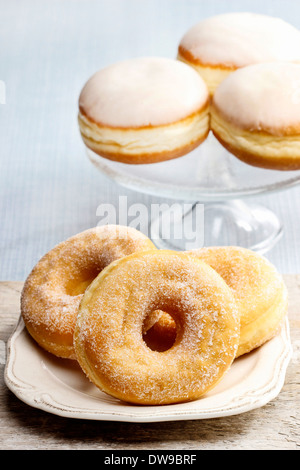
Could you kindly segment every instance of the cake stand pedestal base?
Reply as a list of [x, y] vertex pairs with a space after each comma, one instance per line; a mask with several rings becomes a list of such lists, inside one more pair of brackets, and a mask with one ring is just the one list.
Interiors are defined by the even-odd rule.
[[158, 248], [183, 251], [208, 246], [220, 246], [229, 245], [245, 247], [262, 254], [270, 250], [278, 241], [282, 235], [283, 228], [281, 222], [275, 214], [264, 206], [249, 203], [242, 200], [230, 200], [223, 202], [217, 202], [186, 204], [174, 204], [168, 209], [160, 213], [151, 223], [150, 232], [152, 240]]

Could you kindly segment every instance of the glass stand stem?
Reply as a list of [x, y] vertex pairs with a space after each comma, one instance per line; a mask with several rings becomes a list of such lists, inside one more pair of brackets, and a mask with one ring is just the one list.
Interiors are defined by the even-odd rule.
[[262, 254], [270, 250], [277, 242], [282, 234], [282, 226], [276, 215], [265, 207], [255, 204], [247, 203], [242, 200], [232, 200], [224, 202], [220, 202], [185, 204], [177, 204], [164, 211], [151, 222], [151, 238], [158, 248], [164, 249], [187, 250], [199, 248], [206, 246], [215, 246], [228, 245], [241, 246], [258, 252]]

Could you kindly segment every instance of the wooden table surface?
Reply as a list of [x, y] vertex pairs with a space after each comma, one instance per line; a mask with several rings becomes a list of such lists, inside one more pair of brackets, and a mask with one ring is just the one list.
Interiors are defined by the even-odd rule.
[[290, 299], [289, 316], [293, 354], [287, 370], [285, 383], [279, 395], [265, 406], [240, 415], [212, 419], [158, 423], [127, 423], [81, 420], [60, 417], [31, 407], [20, 401], [6, 386], [4, 380], [4, 372], [6, 357], [6, 345], [19, 317], [19, 300], [23, 282], [0, 282], [0, 367], [1, 371], [0, 386], [0, 450], [54, 450], [58, 449], [75, 450], [95, 449], [112, 451], [123, 450], [166, 450], [171, 449], [179, 451], [204, 450], [273, 450], [296, 450], [300, 448], [300, 313], [298, 309], [300, 302], [300, 275], [289, 275], [285, 277], [289, 292]]

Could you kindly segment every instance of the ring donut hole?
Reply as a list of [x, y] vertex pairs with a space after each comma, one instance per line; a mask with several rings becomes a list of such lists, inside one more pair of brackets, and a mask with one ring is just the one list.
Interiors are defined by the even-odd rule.
[[182, 324], [176, 319], [176, 315], [169, 310], [169, 314], [165, 309], [164, 311], [158, 310], [153, 311], [149, 314], [146, 317], [143, 324], [143, 339], [147, 346], [153, 351], [162, 352], [169, 350], [176, 342], [179, 342], [182, 335]]
[[92, 265], [84, 269], [79, 269], [77, 275], [68, 280], [65, 286], [66, 294], [72, 296], [76, 296], [84, 294], [88, 286], [89, 286], [102, 270], [102, 267]]

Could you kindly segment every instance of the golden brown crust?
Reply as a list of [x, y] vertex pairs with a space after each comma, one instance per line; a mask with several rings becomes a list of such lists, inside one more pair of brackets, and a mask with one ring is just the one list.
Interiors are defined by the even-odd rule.
[[230, 144], [231, 143], [226, 142], [219, 136], [214, 132], [213, 133], [217, 139], [222, 145], [226, 149], [240, 160], [249, 165], [261, 168], [285, 171], [300, 170], [300, 160], [296, 163], [294, 158], [288, 158], [283, 155], [282, 157], [275, 160], [267, 157], [263, 157], [252, 152], [248, 152], [244, 150], [239, 149]]
[[238, 121], [238, 118], [234, 121], [227, 118], [225, 113], [220, 109], [212, 99], [210, 112], [218, 116], [225, 122], [228, 122], [229, 125], [235, 127], [237, 131], [240, 130], [247, 131], [252, 134], [258, 136], [267, 137], [271, 138], [272, 136], [279, 137], [295, 137], [300, 139], [300, 119], [298, 124], [287, 125], [279, 127], [273, 126], [268, 126], [260, 121], [259, 124], [259, 129], [251, 125], [245, 125]]
[[223, 147], [240, 160], [249, 165], [260, 168], [284, 171], [292, 171], [300, 169], [300, 152], [298, 156], [298, 160], [295, 159], [296, 155], [295, 157], [284, 155], [284, 148], [281, 156], [275, 158], [277, 159], [272, 158], [272, 155], [265, 155], [257, 154], [252, 151], [247, 151], [244, 149], [237, 148], [237, 147], [224, 140], [218, 135], [216, 131], [212, 130], [213, 134]]
[[237, 69], [234, 67], [227, 67], [222, 64], [215, 64], [203, 63], [199, 61], [192, 61], [188, 59], [189, 55], [187, 53], [187, 57], [185, 57], [179, 53], [178, 54], [177, 59], [185, 63], [196, 70], [196, 71], [205, 82], [207, 86], [211, 100], [216, 90], [222, 81], [226, 78], [233, 72]]
[[92, 118], [83, 106], [79, 105], [79, 112], [90, 122], [100, 127], [101, 128], [121, 130], [135, 130], [152, 129], [156, 129], [162, 127], [171, 126], [177, 123], [184, 123], [184, 121], [193, 119], [197, 115], [204, 113], [208, 108], [210, 101], [209, 95], [206, 100], [200, 108], [194, 112], [188, 115], [177, 121], [173, 121], [168, 123], [156, 125], [138, 126], [113, 126]]
[[179, 148], [168, 151], [159, 152], [151, 153], [143, 153], [131, 155], [125, 155], [120, 152], [108, 152], [98, 148], [98, 144], [90, 139], [88, 141], [84, 136], [83, 138], [85, 145], [95, 153], [102, 157], [103, 157], [112, 161], [120, 162], [130, 164], [144, 164], [157, 163], [173, 159], [178, 158], [185, 155], [190, 152], [196, 148], [207, 138], [209, 132], [209, 128], [207, 132], [195, 141]]
[[209, 111], [210, 101], [208, 97], [204, 107], [201, 110], [186, 117], [176, 122], [160, 126], [148, 126], [136, 128], [115, 128], [101, 125], [90, 120], [86, 115], [79, 113], [78, 118], [79, 126], [82, 138], [87, 147], [100, 156], [110, 160], [130, 164], [140, 164], [155, 163], [180, 157], [190, 152], [198, 146], [207, 138], [209, 131]]
[[273, 128], [268, 128], [261, 123], [259, 129], [233, 122], [226, 117], [224, 112], [220, 111], [214, 102], [211, 107], [211, 131], [224, 148], [240, 160], [249, 165], [266, 169], [285, 171], [300, 170], [300, 129], [296, 126], [287, 126], [281, 129]]
[[178, 57], [179, 59], [183, 58], [184, 60], [185, 61], [195, 65], [197, 65], [214, 69], [220, 69], [226, 71], [233, 71], [238, 69], [238, 67], [232, 64], [233, 65], [223, 64], [214, 64], [206, 62], [202, 62], [200, 58], [195, 57], [192, 53], [181, 45], [179, 45], [178, 50]]

